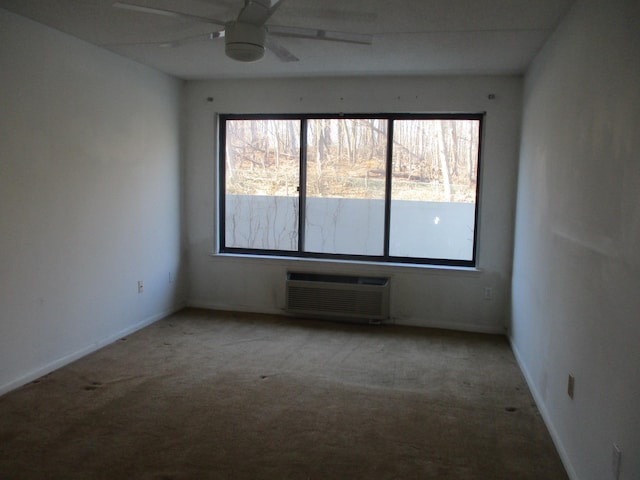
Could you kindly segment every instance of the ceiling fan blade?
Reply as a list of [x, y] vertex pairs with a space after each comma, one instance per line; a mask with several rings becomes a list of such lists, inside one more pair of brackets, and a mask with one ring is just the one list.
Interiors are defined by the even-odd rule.
[[269, 33], [273, 35], [288, 37], [304, 38], [322, 40], [342, 42], [367, 45], [371, 45], [373, 40], [372, 35], [332, 31], [309, 28], [282, 26], [269, 25], [265, 27]]
[[274, 14], [277, 9], [286, 1], [284, 0], [273, 0], [273, 4], [271, 6], [269, 10], [269, 17]]
[[238, 17], [237, 21], [243, 23], [248, 23], [253, 25], [262, 26], [275, 12], [284, 2], [284, 0], [275, 0], [272, 5], [270, 0], [245, 0], [245, 4]]
[[296, 62], [300, 59], [294, 55], [287, 49], [271, 38], [267, 37], [265, 41], [265, 47], [275, 54], [281, 61], [286, 62]]
[[143, 46], [147, 45], [151, 46], [155, 46], [163, 48], [175, 48], [190, 43], [206, 40], [212, 40], [224, 37], [225, 32], [223, 30], [183, 38], [175, 40], [150, 42], [135, 42], [117, 43], [103, 44], [104, 47], [115, 47], [138, 46]]
[[245, 23], [253, 25], [261, 26], [266, 22], [270, 15], [270, 4], [269, 0], [246, 0], [244, 6], [240, 12], [237, 21], [241, 23]]
[[111, 5], [116, 8], [133, 11], [152, 14], [160, 15], [206, 23], [224, 26], [226, 22], [211, 18], [192, 15], [185, 13], [169, 10], [142, 6], [124, 2], [116, 2]]
[[173, 41], [161, 43], [160, 46], [166, 48], [173, 48], [181, 46], [187, 44], [199, 41], [212, 40], [219, 38], [224, 38], [225, 34], [224, 30], [203, 34], [192, 36], [187, 37]]
[[312, 18], [318, 21], [340, 21], [347, 22], [351, 25], [360, 24], [371, 24], [378, 19], [378, 14], [371, 12], [366, 12], [359, 10], [349, 10], [342, 8], [330, 8], [320, 2], [315, 2], [313, 7], [298, 6], [296, 1], [287, 5], [282, 15], [288, 19]]

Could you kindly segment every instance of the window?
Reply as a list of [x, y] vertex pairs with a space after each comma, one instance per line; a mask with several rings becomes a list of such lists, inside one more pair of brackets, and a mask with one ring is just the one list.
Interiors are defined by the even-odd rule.
[[220, 252], [396, 262], [475, 266], [476, 252], [479, 156], [482, 122], [482, 114], [413, 115], [382, 114], [374, 115], [221, 115], [219, 124], [220, 152]]

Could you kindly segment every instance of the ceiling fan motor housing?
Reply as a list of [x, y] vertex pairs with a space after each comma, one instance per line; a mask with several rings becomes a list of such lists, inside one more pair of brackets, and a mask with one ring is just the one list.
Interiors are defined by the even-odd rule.
[[260, 59], [264, 56], [265, 46], [264, 48], [266, 33], [264, 26], [260, 26], [236, 21], [237, 22], [230, 22], [225, 25], [225, 52], [227, 56], [235, 60], [246, 62], [256, 61]]

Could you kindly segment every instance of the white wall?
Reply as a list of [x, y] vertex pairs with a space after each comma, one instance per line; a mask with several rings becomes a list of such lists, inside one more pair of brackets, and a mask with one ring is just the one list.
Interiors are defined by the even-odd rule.
[[[285, 304], [285, 274], [287, 270], [392, 276], [392, 317], [397, 323], [496, 332], [503, 332], [510, 294], [513, 222], [521, 107], [521, 79], [517, 77], [393, 78], [363, 78], [336, 78], [189, 82], [186, 91], [187, 138], [186, 191], [189, 259], [189, 304], [211, 308], [281, 313]], [[216, 248], [216, 113], [427, 112], [481, 112], [487, 111], [485, 126], [479, 246], [479, 272], [448, 269], [345, 264], [341, 262], [252, 258], [212, 255]], [[484, 300], [484, 287], [493, 287], [493, 300]], [[497, 97], [492, 100], [488, 98], [489, 93]]]
[[[180, 107], [181, 83], [127, 60], [0, 9], [0, 225], [0, 394], [168, 313], [182, 303], [181, 226]], [[144, 294], [137, 294], [137, 280], [144, 280]]]
[[[636, 0], [579, 0], [531, 67], [526, 78], [523, 109], [524, 114], [519, 177], [514, 264], [511, 339], [519, 360], [572, 478], [584, 480], [614, 479], [612, 472], [612, 444], [617, 443], [622, 451], [620, 479], [640, 479], [640, 244], [640, 22], [640, 3]], [[567, 397], [567, 376], [575, 375], [575, 399]]]

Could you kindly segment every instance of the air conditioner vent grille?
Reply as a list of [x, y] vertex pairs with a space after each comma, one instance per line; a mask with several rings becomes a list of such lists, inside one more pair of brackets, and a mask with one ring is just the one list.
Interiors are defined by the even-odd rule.
[[287, 279], [287, 312], [308, 316], [325, 317], [348, 320], [384, 320], [388, 318], [389, 300], [389, 280], [384, 278], [315, 275], [317, 274], [301, 274], [289, 273]]

